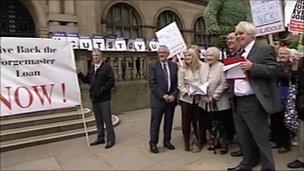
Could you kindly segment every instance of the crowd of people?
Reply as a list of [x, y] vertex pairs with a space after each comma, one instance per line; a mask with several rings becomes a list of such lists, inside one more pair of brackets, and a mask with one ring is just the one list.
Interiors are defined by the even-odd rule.
[[[151, 92], [150, 98], [151, 114], [149, 147], [151, 153], [158, 153], [158, 145], [161, 121], [164, 116], [164, 130], [163, 146], [170, 150], [175, 150], [175, 146], [171, 142], [171, 134], [175, 108], [179, 103], [181, 107], [182, 119], [182, 129], [185, 151], [199, 152], [205, 146], [209, 150], [226, 154], [231, 141], [239, 145], [239, 150], [231, 152], [231, 156], [244, 156], [239, 165], [227, 170], [249, 170], [261, 163], [261, 170], [276, 170], [272, 154], [272, 148], [278, 148], [278, 153], [288, 153], [291, 149], [291, 145], [295, 143], [295, 137], [299, 137], [298, 144], [300, 148], [299, 158], [287, 164], [289, 168], [304, 168], [303, 151], [303, 109], [304, 79], [303, 58], [297, 50], [289, 48], [281, 42], [276, 42], [273, 47], [260, 44], [255, 40], [256, 28], [252, 23], [242, 21], [235, 28], [235, 32], [227, 34], [227, 59], [241, 56], [244, 60], [240, 62], [238, 66], [246, 77], [228, 79], [224, 70], [224, 65], [220, 60], [220, 50], [215, 47], [208, 47], [204, 61], [200, 61], [200, 48], [195, 45], [190, 46], [184, 53], [183, 61], [175, 62], [168, 59], [170, 51], [166, 45], [160, 45], [158, 49], [158, 60], [149, 66], [149, 85]], [[110, 109], [111, 89], [114, 85], [113, 72], [109, 66], [101, 60], [102, 54], [100, 50], [93, 50], [93, 59], [95, 67], [85, 76], [78, 71], [79, 77], [85, 82], [90, 84], [90, 93], [98, 130], [97, 139], [91, 145], [101, 144], [107, 142], [106, 148], [110, 148], [115, 145], [115, 135], [110, 115]], [[201, 86], [208, 82], [207, 92], [202, 93], [193, 88]], [[104, 121], [107, 127], [106, 142], [104, 131]]]

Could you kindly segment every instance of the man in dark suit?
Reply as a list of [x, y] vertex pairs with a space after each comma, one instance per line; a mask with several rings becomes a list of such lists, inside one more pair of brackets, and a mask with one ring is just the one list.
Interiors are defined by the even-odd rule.
[[102, 61], [102, 53], [99, 49], [95, 49], [92, 51], [93, 65], [85, 77], [81, 72], [77, 71], [79, 77], [84, 83], [88, 83], [90, 86], [89, 93], [90, 91], [90, 96], [92, 103], [93, 110], [95, 117], [97, 129], [97, 139], [89, 145], [93, 146], [105, 143], [105, 137], [104, 122], [106, 125], [107, 139], [107, 143], [105, 147], [106, 149], [110, 148], [115, 145], [115, 134], [112, 122], [111, 115], [111, 108], [110, 104], [111, 96], [111, 90], [114, 86], [115, 83], [113, 70], [107, 62]]
[[269, 46], [263, 46], [256, 43], [255, 40], [256, 29], [254, 25], [250, 23], [241, 21], [236, 27], [235, 32], [240, 45], [244, 48], [244, 53], [241, 55], [246, 58], [246, 62], [241, 62], [240, 66], [247, 75], [247, 79], [236, 79], [234, 85], [234, 93], [236, 100], [235, 104], [236, 110], [234, 115], [235, 127], [241, 143], [243, 154], [243, 160], [240, 165], [234, 168], [230, 168], [227, 170], [251, 170], [253, 165], [260, 160], [261, 162], [261, 170], [275, 170], [275, 167], [272, 154], [271, 147], [268, 137], [269, 129], [268, 125], [269, 113], [274, 113], [281, 110], [281, 105], [279, 95], [275, 83], [275, 78], [279, 69], [279, 65], [275, 58], [275, 52], [273, 48]]
[[151, 91], [150, 100], [151, 112], [150, 139], [150, 151], [153, 153], [158, 153], [157, 143], [158, 143], [159, 132], [161, 121], [164, 114], [164, 138], [163, 142], [165, 147], [173, 151], [176, 148], [170, 143], [174, 111], [177, 103], [176, 101], [178, 92], [177, 85], [177, 65], [174, 63], [167, 60], [169, 54], [169, 50], [167, 46], [161, 45], [158, 50], [158, 57], [160, 59], [156, 62], [150, 65], [149, 76], [149, 84]]

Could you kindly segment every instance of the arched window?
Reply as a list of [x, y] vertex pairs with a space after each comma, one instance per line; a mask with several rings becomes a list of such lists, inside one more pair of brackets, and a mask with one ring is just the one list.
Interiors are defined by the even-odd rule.
[[19, 2], [15, 0], [11, 0], [7, 1], [0, 1], [0, 36], [10, 36], [31, 37], [35, 37], [35, 26], [32, 17], [24, 6], [24, 5]]
[[175, 21], [180, 29], [181, 29], [181, 24], [180, 20], [177, 15], [174, 12], [167, 10], [165, 11], [164, 11], [158, 16], [157, 23], [157, 30], [158, 30], [171, 23], [174, 21]]
[[206, 34], [205, 36], [205, 23], [203, 17], [198, 18], [195, 22], [194, 27], [194, 43], [198, 45], [204, 45], [209, 43], [210, 41], [209, 42], [209, 38]]
[[134, 8], [127, 4], [123, 3], [118, 3], [111, 7], [107, 14], [106, 23], [106, 32], [108, 35], [113, 34], [119, 36], [117, 37], [132, 38], [137, 38], [141, 36], [140, 19], [140, 18], [137, 12]]

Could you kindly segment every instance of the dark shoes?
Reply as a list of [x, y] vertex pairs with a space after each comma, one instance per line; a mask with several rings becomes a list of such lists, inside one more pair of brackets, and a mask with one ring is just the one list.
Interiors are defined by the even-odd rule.
[[239, 157], [243, 155], [241, 150], [239, 150], [237, 151], [232, 152], [229, 154], [233, 157]]
[[95, 146], [99, 144], [104, 144], [105, 142], [105, 140], [95, 140], [94, 142], [90, 143], [90, 146]]
[[295, 161], [288, 163], [287, 166], [289, 168], [304, 168], [304, 163], [298, 160], [295, 160]]
[[164, 147], [170, 150], [175, 150], [175, 147], [169, 142], [164, 142]]
[[150, 147], [151, 154], [152, 153], [159, 153], [158, 149], [156, 145], [151, 144]]
[[108, 149], [114, 146], [115, 144], [115, 142], [111, 141], [107, 142], [107, 143], [105, 147], [105, 149]]

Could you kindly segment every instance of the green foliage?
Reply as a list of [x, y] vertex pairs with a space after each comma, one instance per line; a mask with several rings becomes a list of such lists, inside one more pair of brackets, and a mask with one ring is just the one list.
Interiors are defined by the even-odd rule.
[[211, 44], [216, 45], [221, 44], [221, 43], [225, 38], [219, 35], [226, 35], [231, 32], [233, 32], [236, 25], [241, 21], [251, 21], [251, 13], [250, 9], [249, 0], [210, 0], [206, 8], [205, 15], [204, 15], [206, 23], [206, 33], [210, 35], [211, 35], [214, 42]]

